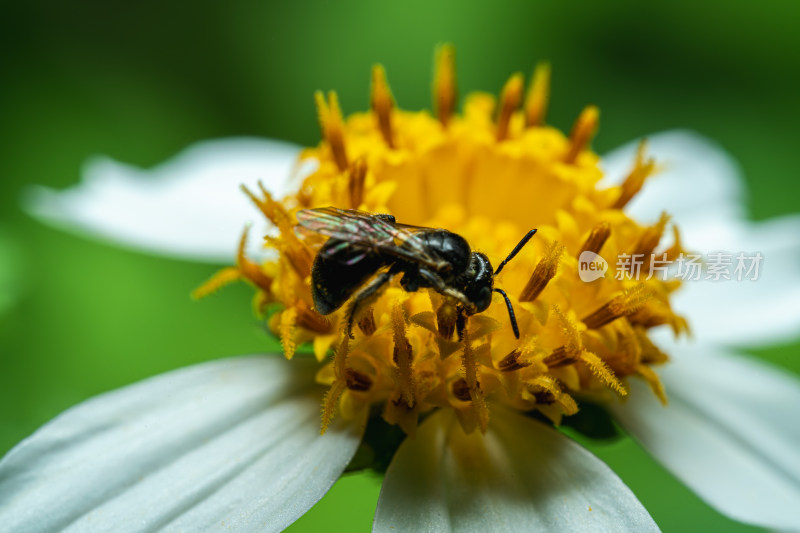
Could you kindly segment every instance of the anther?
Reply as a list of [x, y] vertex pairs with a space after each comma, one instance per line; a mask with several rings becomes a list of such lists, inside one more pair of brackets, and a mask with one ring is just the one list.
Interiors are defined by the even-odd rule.
[[668, 405], [668, 400], [665, 389], [658, 375], [653, 371], [651, 367], [642, 364], [637, 366], [637, 374], [645, 380], [653, 392], [664, 406]]
[[488, 427], [489, 414], [484, 395], [478, 379], [478, 365], [474, 351], [471, 342], [468, 329], [464, 327], [462, 333], [463, 348], [462, 361], [465, 382], [467, 384], [473, 409], [481, 431], [485, 433]]
[[373, 309], [370, 307], [362, 313], [362, 316], [358, 322], [358, 326], [364, 335], [369, 336], [375, 333], [376, 329], [376, 322], [375, 324]]
[[577, 254], [577, 258], [584, 252], [591, 252], [595, 254], [598, 254], [609, 237], [611, 231], [609, 223], [604, 220], [593, 227], [589, 235]]
[[655, 161], [652, 159], [645, 161], [644, 156], [646, 148], [646, 141], [642, 140], [638, 147], [634, 167], [621, 185], [621, 189], [620, 196], [612, 206], [613, 208], [620, 209], [624, 208], [628, 203], [641, 189], [646, 179], [652, 174], [655, 169]]
[[[274, 242], [280, 251], [284, 253], [292, 266], [303, 280], [310, 274], [313, 261], [308, 248], [299, 241], [293, 230], [294, 223], [282, 205], [274, 200], [261, 181], [258, 184], [262, 197], [258, 197], [245, 186], [241, 186], [242, 190], [268, 219], [279, 228], [281, 235], [280, 241], [265, 237], [270, 242]], [[240, 245], [240, 260], [244, 258]]]
[[347, 368], [345, 374], [345, 382], [348, 389], [356, 391], [366, 391], [370, 389], [372, 385], [372, 379], [368, 376], [359, 372], [358, 372], [351, 368]]
[[359, 158], [354, 161], [348, 172], [348, 191], [350, 204], [351, 208], [356, 209], [363, 203], [365, 181], [367, 172], [367, 166], [365, 158]]
[[451, 339], [455, 330], [458, 314], [456, 307], [449, 302], [445, 302], [436, 310], [436, 320], [438, 333], [443, 338], [447, 340]]
[[544, 358], [543, 361], [549, 368], [556, 368], [566, 366], [576, 362], [580, 359], [573, 355], [568, 354], [567, 348], [565, 345], [557, 348], [549, 355]]
[[506, 139], [508, 135], [511, 118], [518, 107], [522, 98], [524, 83], [523, 74], [517, 73], [510, 77], [504, 86], [501, 95], [497, 122], [496, 139], [498, 142]]
[[531, 365], [532, 362], [521, 360], [521, 354], [519, 350], [514, 350], [497, 363], [497, 368], [502, 372], [509, 372], [516, 371]]
[[301, 279], [305, 279], [311, 274], [313, 259], [309, 248], [305, 245], [289, 230], [281, 230], [281, 239], [268, 236], [264, 237], [265, 243], [269, 246], [277, 248], [285, 257], [292, 268]]
[[392, 324], [394, 345], [393, 352], [393, 359], [397, 367], [397, 376], [399, 384], [399, 391], [403, 399], [408, 407], [415, 407], [413, 372], [413, 358], [412, 347], [407, 339], [405, 330], [406, 326], [406, 320], [405, 313], [401, 304], [397, 303], [392, 310]]
[[555, 397], [552, 392], [545, 390], [541, 390], [533, 392], [534, 397], [537, 404], [544, 405], [549, 405], [555, 403]]
[[379, 128], [386, 144], [391, 148], [394, 148], [393, 136], [391, 124], [391, 115], [394, 104], [392, 95], [386, 80], [386, 76], [384, 68], [380, 65], [374, 65], [372, 72], [371, 106], [377, 118]]
[[[312, 259], [309, 249], [300, 242], [294, 233], [293, 229], [294, 223], [285, 209], [279, 202], [275, 201], [260, 180], [258, 186], [262, 196], [261, 198], [257, 196], [244, 185], [241, 185], [241, 189], [270, 221], [279, 228], [283, 242], [278, 246], [286, 255], [296, 272], [303, 278], [311, 274]], [[240, 247], [240, 252], [244, 249]], [[240, 259], [244, 256], [240, 254]]]
[[566, 163], [571, 164], [575, 162], [579, 154], [588, 146], [597, 130], [599, 119], [599, 109], [595, 106], [586, 106], [583, 110], [573, 126], [570, 136], [570, 148], [564, 160]]
[[434, 108], [440, 122], [441, 122], [446, 128], [454, 112], [457, 99], [457, 91], [455, 67], [455, 50], [452, 45], [446, 44], [439, 47], [437, 51], [435, 76], [433, 89], [434, 97]]
[[322, 334], [329, 333], [331, 332], [332, 324], [328, 317], [322, 315], [318, 312], [312, 309], [300, 299], [296, 305], [296, 307], [298, 312], [296, 321], [298, 326], [302, 327], [307, 330]]
[[470, 393], [470, 388], [465, 379], [464, 378], [460, 378], [453, 382], [451, 386], [451, 390], [453, 394], [458, 400], [466, 402], [471, 401], [472, 397]]
[[563, 250], [563, 246], [554, 242], [548, 251], [545, 257], [540, 260], [530, 277], [519, 298], [520, 302], [534, 301], [541, 293], [557, 272], [559, 258]]
[[527, 95], [524, 107], [527, 127], [535, 127], [544, 125], [546, 117], [549, 100], [550, 82], [550, 64], [543, 62], [538, 64], [534, 72], [532, 84]]
[[345, 171], [348, 167], [348, 161], [344, 141], [343, 120], [336, 93], [332, 90], [328, 95], [328, 100], [327, 104], [324, 95], [321, 91], [316, 91], [315, 97], [321, 129], [324, 136], [331, 150], [335, 162], [340, 171]]
[[685, 253], [682, 242], [680, 232], [677, 226], [673, 224], [672, 228], [673, 232], [673, 244], [664, 252], [667, 256], [667, 260], [671, 261], [675, 261], [679, 258], [682, 253]]
[[246, 244], [249, 231], [249, 227], [246, 227], [241, 236], [238, 248], [236, 261], [238, 269], [244, 278], [263, 291], [270, 291], [273, 279], [265, 275], [260, 266], [246, 257], [245, 252]]
[[614, 298], [586, 317], [582, 320], [588, 329], [597, 329], [623, 316], [628, 316], [633, 314], [640, 310], [646, 303], [653, 294], [645, 286], [640, 284], [633, 288]]
[[527, 396], [538, 404], [543, 405], [548, 405], [554, 403], [558, 403], [565, 415], [570, 415], [575, 414], [578, 410], [578, 406], [572, 397], [568, 394], [564, 392], [562, 384], [556, 379], [550, 376], [545, 375], [541, 375], [526, 383], [526, 389], [523, 393], [523, 397]]
[[249, 231], [249, 226], [244, 229], [240, 240], [236, 259], [237, 265], [233, 267], [227, 267], [214, 274], [210, 279], [192, 292], [192, 299], [198, 299], [203, 298], [219, 290], [232, 282], [244, 279], [253, 284], [259, 291], [259, 295], [269, 295], [273, 279], [265, 274], [260, 266], [247, 258], [245, 252], [246, 244]]
[[259, 184], [259, 189], [263, 197], [257, 197], [246, 185], [241, 185], [240, 188], [256, 206], [262, 213], [269, 220], [276, 226], [280, 228], [290, 227], [289, 215], [281, 205], [272, 198], [272, 196], [266, 189], [260, 181]]
[[[659, 220], [655, 225], [647, 227], [643, 232], [634, 248], [633, 257], [640, 256], [647, 258], [652, 254], [660, 241], [667, 223], [670, 217], [666, 213], [662, 213]], [[645, 265], [649, 268], [649, 262], [645, 261]]]

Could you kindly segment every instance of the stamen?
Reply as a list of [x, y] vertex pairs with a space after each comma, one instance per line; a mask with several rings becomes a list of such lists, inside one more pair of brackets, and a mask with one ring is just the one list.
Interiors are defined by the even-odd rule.
[[[304, 279], [310, 275], [313, 261], [310, 251], [297, 237], [294, 232], [294, 224], [291, 218], [282, 205], [274, 200], [263, 184], [259, 182], [259, 188], [263, 198], [259, 198], [244, 185], [240, 188], [272, 223], [279, 228], [281, 235], [280, 239], [273, 239], [265, 236], [265, 240], [275, 246], [287, 259], [299, 276]], [[243, 253], [243, 245], [240, 244], [239, 260], [240, 265], [245, 260]]]
[[434, 108], [438, 118], [442, 125], [447, 127], [454, 112], [457, 99], [457, 91], [455, 67], [455, 50], [452, 45], [446, 44], [440, 47], [437, 51], [434, 85]]
[[547, 404], [557, 402], [563, 411], [565, 415], [572, 415], [578, 412], [578, 406], [574, 399], [563, 391], [559, 382], [551, 376], [541, 375], [526, 383], [526, 390], [530, 395], [528, 399], [532, 399], [541, 404]]
[[576, 257], [579, 257], [582, 253], [587, 251], [596, 254], [598, 254], [609, 237], [611, 231], [609, 222], [603, 221], [593, 227], [588, 237], [580, 249]]
[[193, 291], [192, 298], [199, 299], [215, 292], [225, 286], [233, 282], [241, 279], [245, 279], [251, 283], [263, 293], [267, 293], [271, 290], [272, 278], [266, 275], [258, 264], [251, 261], [246, 257], [245, 252], [246, 243], [249, 231], [249, 226], [244, 229], [240, 240], [237, 255], [237, 266], [225, 268], [213, 275], [209, 280]]
[[567, 346], [562, 346], [557, 348], [549, 355], [542, 360], [550, 368], [556, 368], [572, 364], [578, 361], [577, 357], [570, 356], [567, 352]]
[[339, 399], [346, 386], [347, 356], [349, 349], [349, 335], [345, 333], [339, 346], [335, 352], [333, 365], [334, 369], [335, 380], [326, 394], [323, 403], [321, 430], [321, 434], [325, 433], [330, 423], [335, 415]]
[[466, 402], [471, 401], [472, 397], [471, 398], [470, 390], [469, 386], [464, 378], [459, 378], [453, 382], [451, 386], [451, 390], [453, 394], [458, 400]]
[[679, 228], [675, 225], [672, 226], [673, 234], [673, 244], [665, 252], [668, 261], [674, 261], [678, 259], [682, 253], [685, 253], [686, 251], [683, 246]]
[[[297, 237], [294, 232], [294, 221], [280, 203], [274, 200], [271, 194], [266, 189], [263, 183], [259, 181], [258, 186], [263, 198], [258, 197], [242, 184], [241, 189], [262, 212], [280, 231], [281, 239], [273, 239], [265, 236], [266, 241], [274, 244], [281, 252], [285, 254], [292, 266], [301, 278], [305, 278], [310, 275], [313, 259], [309, 250]], [[243, 260], [243, 248], [240, 244], [240, 254], [239, 261]]]
[[372, 72], [371, 106], [376, 115], [380, 131], [386, 143], [390, 148], [394, 148], [393, 136], [391, 124], [391, 115], [394, 101], [386, 80], [385, 69], [380, 65], [374, 65]]
[[249, 226], [244, 229], [241, 237], [237, 252], [237, 267], [243, 277], [252, 283], [262, 291], [269, 292], [273, 281], [269, 276], [265, 275], [260, 266], [246, 257], [245, 252], [246, 244], [249, 232]]
[[267, 191], [262, 182], [259, 182], [259, 188], [263, 198], [258, 197], [246, 187], [243, 183], [240, 188], [264, 215], [268, 219], [276, 226], [283, 230], [284, 228], [291, 229], [292, 224], [289, 215], [281, 205], [273, 199], [272, 195]]
[[596, 377], [607, 386], [623, 397], [627, 395], [627, 391], [624, 386], [619, 380], [614, 373], [602, 359], [593, 353], [583, 350], [580, 355], [581, 361], [585, 363], [595, 377]]
[[334, 417], [339, 399], [347, 384], [342, 380], [337, 379], [326, 393], [323, 402], [321, 429], [320, 433], [324, 434]]
[[[234, 267], [226, 267], [216, 273], [199, 287], [194, 290], [191, 294], [192, 299], [198, 300], [216, 292], [222, 288], [234, 282], [242, 279], [242, 275], [238, 268]], [[262, 294], [260, 292], [256, 294]]]
[[509, 78], [502, 91], [498, 115], [496, 135], [496, 140], [499, 142], [507, 138], [511, 119], [519, 105], [521, 100], [524, 86], [524, 79], [522, 74], [516, 73]]
[[644, 307], [628, 317], [628, 320], [634, 325], [639, 325], [646, 329], [662, 325], [669, 325], [673, 332], [676, 336], [688, 330], [688, 324], [684, 318], [674, 314], [667, 303], [658, 300]]
[[650, 367], [643, 364], [637, 366], [636, 370], [638, 375], [642, 377], [647, 383], [653, 392], [659, 399], [662, 405], [666, 406], [668, 403], [666, 392], [662, 383], [657, 374]]
[[311, 331], [322, 334], [330, 333], [332, 329], [332, 324], [329, 318], [312, 309], [302, 300], [298, 300], [296, 305], [297, 313], [297, 325]]
[[408, 407], [415, 407], [413, 372], [413, 359], [412, 348], [406, 336], [406, 320], [405, 313], [401, 304], [397, 303], [392, 310], [392, 322], [394, 346], [393, 353], [393, 359], [397, 367], [397, 375], [399, 384], [400, 396]]
[[497, 363], [497, 368], [502, 372], [512, 372], [529, 366], [533, 363], [529, 361], [525, 361], [521, 359], [521, 352], [518, 350], [514, 350]]
[[264, 239], [267, 244], [278, 249], [288, 262], [291, 267], [301, 279], [305, 279], [310, 276], [313, 262], [310, 250], [294, 236], [277, 239], [267, 236]]
[[256, 291], [253, 297], [252, 303], [252, 307], [255, 315], [259, 317], [263, 317], [267, 305], [273, 301], [272, 297], [269, 293], [262, 291]]
[[[670, 218], [666, 213], [662, 213], [658, 222], [654, 225], [646, 228], [640, 237], [634, 249], [633, 256], [640, 256], [648, 259], [654, 251], [660, 241], [667, 223]], [[649, 270], [650, 262], [646, 260], [642, 266], [644, 270]]]
[[374, 319], [374, 315], [373, 308], [371, 307], [363, 311], [361, 319], [358, 322], [358, 326], [364, 335], [369, 336], [375, 333], [376, 329], [376, 324]]
[[346, 368], [346, 385], [348, 389], [358, 391], [366, 391], [370, 389], [372, 385], [372, 379], [368, 376], [359, 372], [358, 372], [351, 368]]
[[348, 167], [348, 160], [345, 147], [344, 140], [343, 120], [336, 92], [332, 91], [328, 93], [328, 102], [326, 103], [324, 95], [320, 90], [315, 93], [315, 100], [317, 105], [318, 115], [322, 132], [331, 150], [335, 162], [340, 171], [345, 171]]
[[298, 313], [296, 307], [289, 307], [280, 314], [279, 330], [281, 345], [282, 345], [285, 357], [290, 360], [292, 359], [296, 352], [297, 344], [294, 339], [294, 335], [296, 324], [297, 315]]
[[541, 293], [557, 272], [559, 259], [564, 247], [556, 242], [554, 242], [549, 249], [545, 257], [540, 260], [530, 277], [519, 298], [520, 302], [534, 301]]
[[655, 163], [654, 159], [644, 160], [644, 156], [646, 148], [646, 140], [642, 140], [638, 147], [634, 167], [621, 186], [620, 196], [612, 207], [618, 209], [624, 208], [627, 204], [641, 189], [646, 179], [652, 174], [655, 169]]
[[647, 289], [645, 285], [641, 284], [633, 288], [625, 291], [586, 317], [582, 320], [588, 329], [597, 329], [623, 316], [629, 316], [639, 311], [652, 296], [652, 292]]
[[582, 341], [577, 324], [563, 313], [558, 305], [553, 305], [552, 309], [556, 317], [558, 318], [562, 325], [562, 331], [566, 338], [566, 342], [563, 348], [564, 348], [567, 357], [576, 357], [583, 349]]
[[641, 362], [646, 365], [659, 364], [663, 364], [669, 361], [669, 357], [650, 340], [646, 332], [640, 328], [634, 328], [637, 340], [641, 348]]
[[595, 106], [586, 106], [583, 110], [576, 121], [570, 135], [570, 148], [564, 160], [566, 163], [571, 164], [575, 162], [579, 154], [588, 146], [597, 130], [599, 119], [599, 109]]
[[446, 300], [437, 310], [436, 315], [437, 329], [440, 336], [445, 339], [448, 340], [452, 339], [458, 316], [457, 308]]
[[551, 72], [549, 63], [543, 62], [538, 64], [534, 72], [532, 83], [525, 102], [525, 109], [526, 123], [527, 127], [532, 127], [543, 126], [545, 122], [549, 100], [550, 82], [550, 76]]
[[367, 165], [366, 161], [363, 157], [355, 160], [348, 172], [348, 189], [350, 205], [352, 209], [358, 209], [364, 201], [364, 187], [367, 170]]
[[650, 305], [644, 307], [635, 313], [628, 317], [631, 324], [641, 326], [647, 329], [662, 325], [671, 323], [672, 321], [669, 310], [657, 305]]
[[475, 415], [482, 433], [485, 433], [488, 427], [489, 415], [488, 409], [478, 380], [477, 371], [477, 363], [468, 332], [468, 328], [464, 328], [463, 337], [463, 354], [462, 361], [464, 373], [464, 378], [469, 389]]

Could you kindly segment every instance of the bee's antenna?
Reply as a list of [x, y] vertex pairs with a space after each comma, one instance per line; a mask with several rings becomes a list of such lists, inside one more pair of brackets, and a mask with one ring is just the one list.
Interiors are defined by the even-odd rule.
[[536, 233], [538, 229], [532, 229], [527, 233], [509, 254], [500, 264], [494, 272], [494, 276], [497, 276], [508, 262], [515, 257], [518, 253]]
[[[514, 311], [512, 304], [509, 299], [506, 293], [501, 289], [496, 288], [492, 290], [502, 295], [505, 300], [510, 319], [510, 320], [515, 337], [518, 339], [520, 338], [519, 330]], [[532, 230], [533, 231], [527, 236], [528, 240], [535, 230]]]

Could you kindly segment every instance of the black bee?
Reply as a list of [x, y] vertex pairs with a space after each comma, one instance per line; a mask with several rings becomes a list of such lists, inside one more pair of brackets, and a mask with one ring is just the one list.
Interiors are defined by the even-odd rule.
[[529, 231], [494, 272], [486, 254], [471, 251], [469, 244], [462, 236], [446, 230], [397, 224], [394, 216], [327, 207], [298, 211], [298, 234], [308, 231], [329, 237], [317, 253], [312, 270], [312, 295], [317, 311], [323, 315], [333, 313], [352, 297], [353, 301], [348, 311], [347, 334], [351, 331], [353, 321], [361, 304], [375, 294], [395, 276], [402, 273], [400, 283], [404, 290], [414, 292], [421, 288], [429, 288], [456, 300], [460, 318], [458, 332], [460, 338], [465, 324], [463, 317], [484, 311], [490, 306], [493, 291], [502, 295], [505, 300], [515, 337], [519, 338], [519, 331], [512, 305], [505, 292], [493, 287], [494, 278], [531, 238], [536, 233], [536, 229]]

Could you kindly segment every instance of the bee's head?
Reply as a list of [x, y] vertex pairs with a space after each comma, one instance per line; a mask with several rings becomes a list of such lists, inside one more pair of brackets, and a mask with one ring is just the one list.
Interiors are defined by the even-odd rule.
[[467, 300], [474, 304], [475, 308], [475, 313], [484, 311], [491, 305], [494, 274], [492, 266], [487, 256], [482, 253], [477, 252], [473, 252], [470, 257], [470, 262], [468, 267], [464, 276], [464, 284], [462, 290]]

